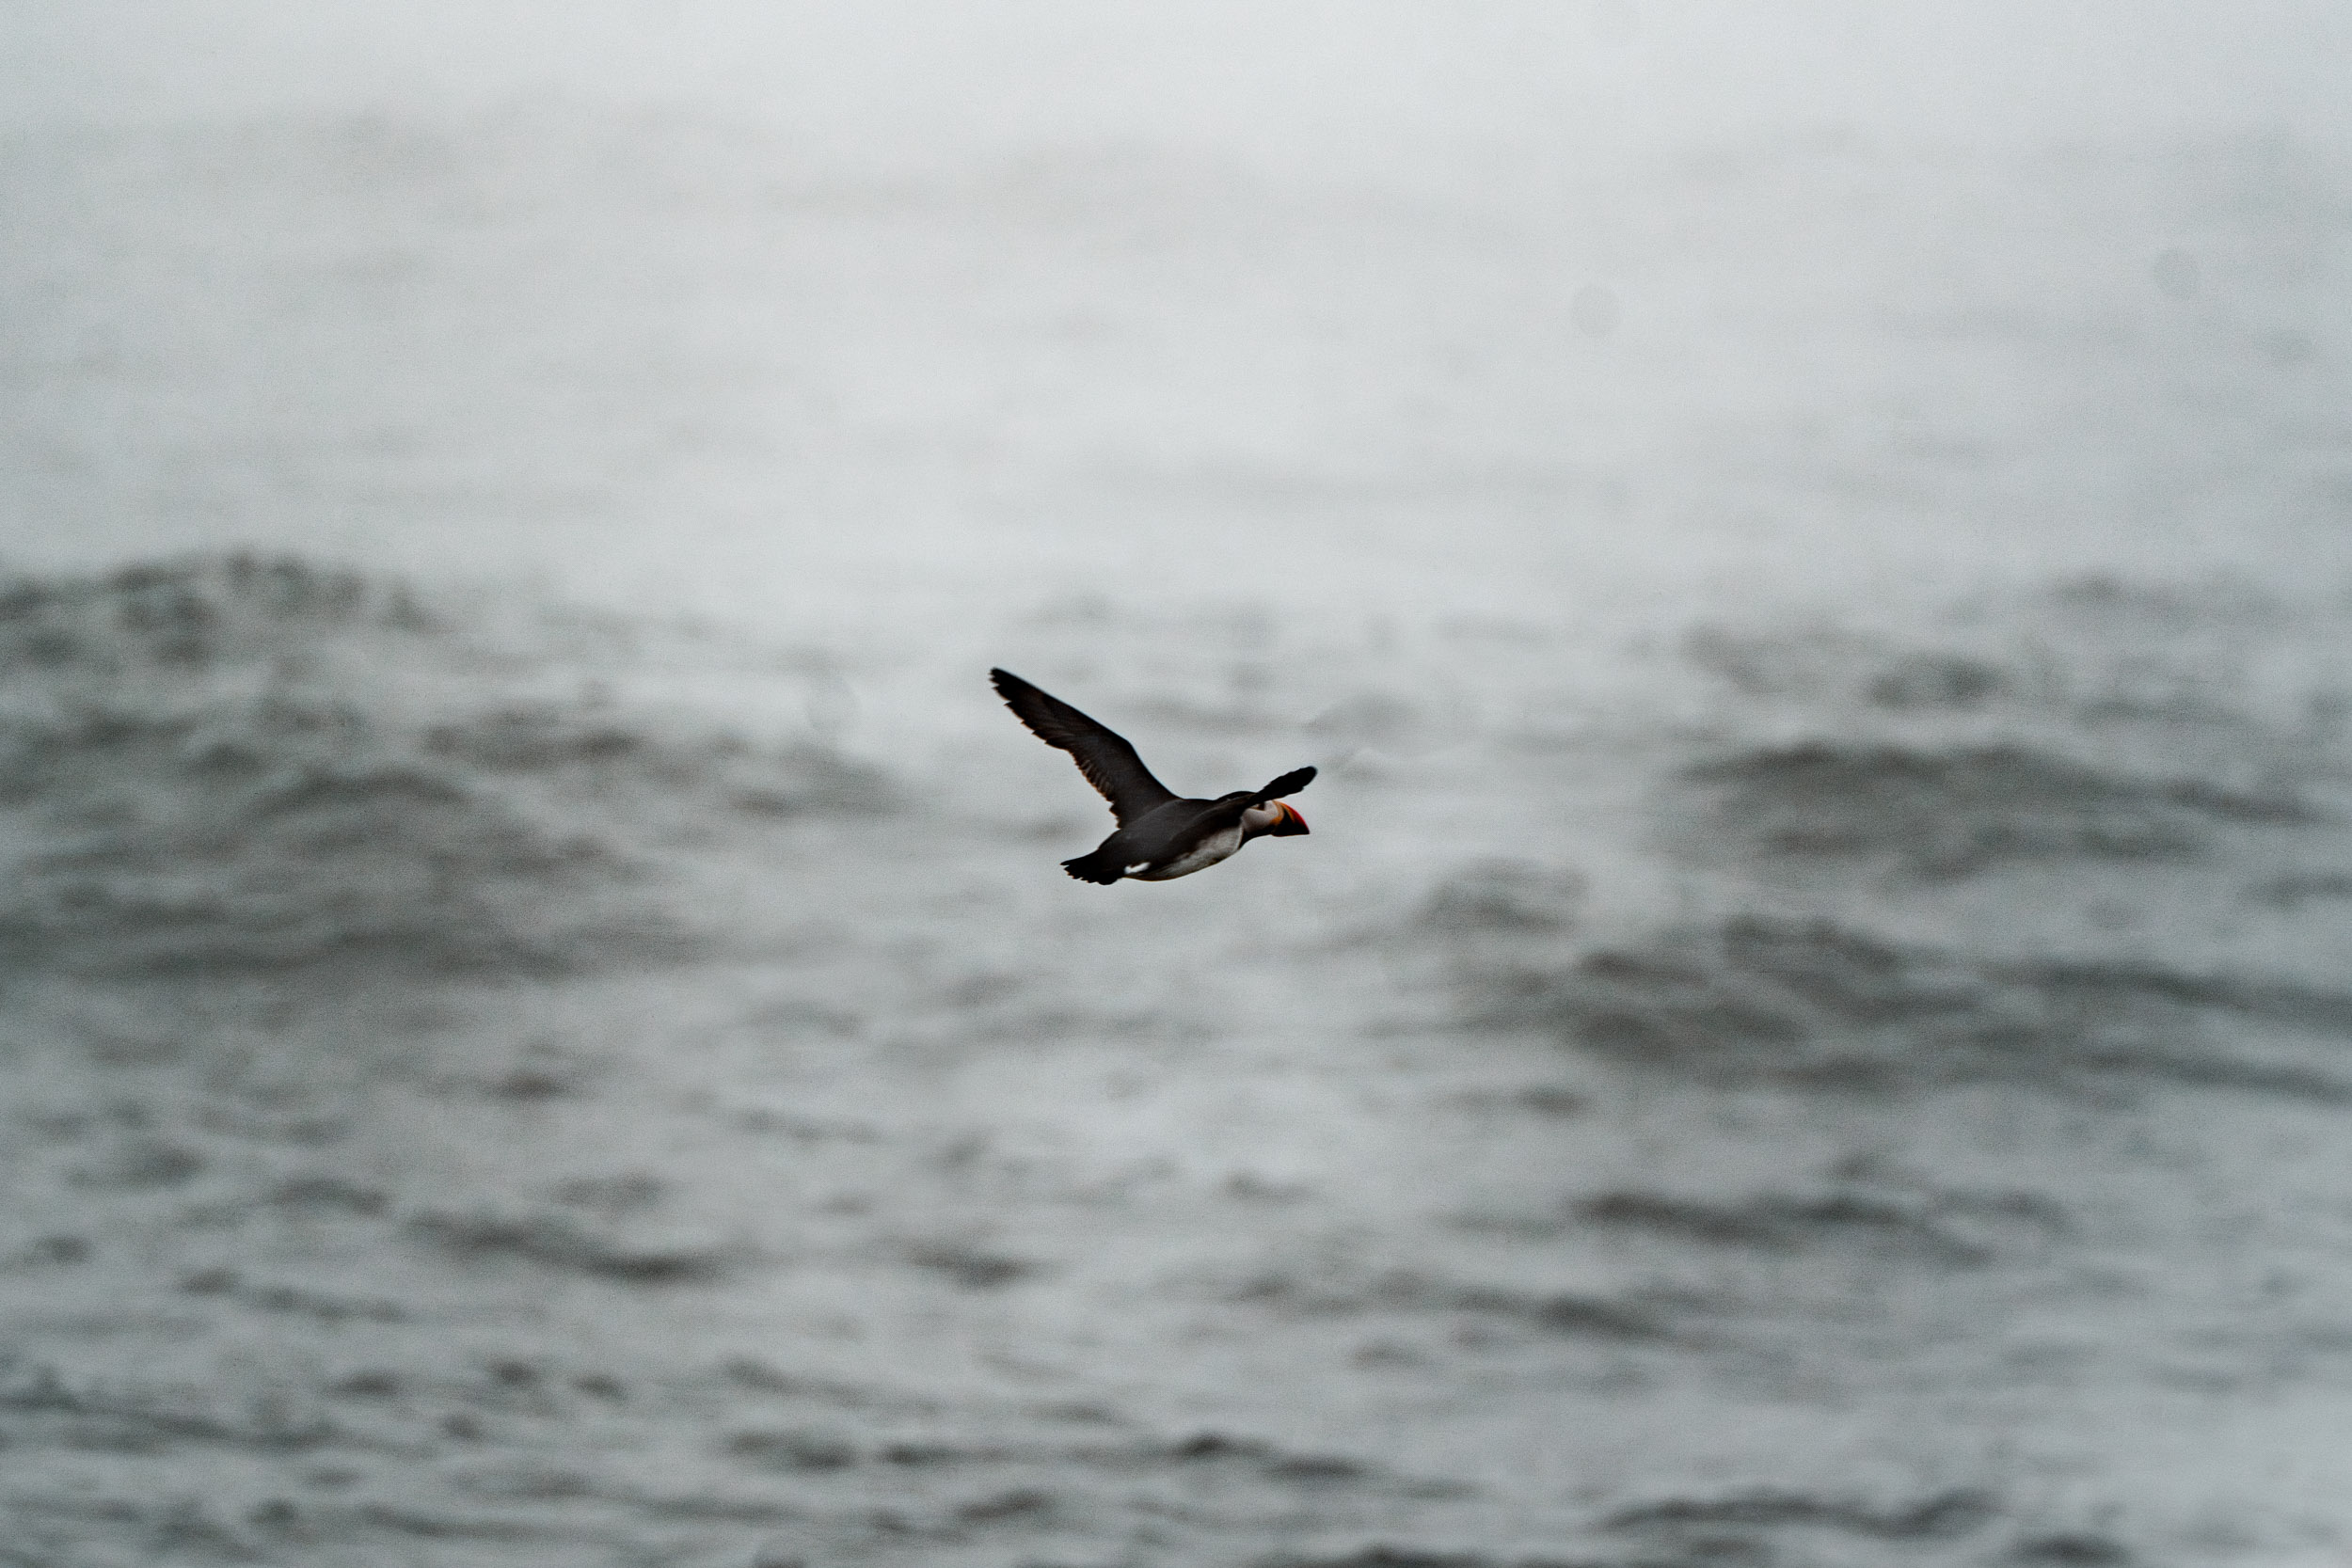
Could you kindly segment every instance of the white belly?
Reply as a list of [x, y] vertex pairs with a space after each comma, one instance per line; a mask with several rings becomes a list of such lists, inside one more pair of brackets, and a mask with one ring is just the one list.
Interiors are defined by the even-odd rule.
[[1191, 874], [1218, 863], [1233, 854], [1243, 843], [1243, 829], [1238, 823], [1205, 839], [1191, 850], [1152, 869], [1127, 871], [1129, 879], [1152, 880], [1170, 879]]

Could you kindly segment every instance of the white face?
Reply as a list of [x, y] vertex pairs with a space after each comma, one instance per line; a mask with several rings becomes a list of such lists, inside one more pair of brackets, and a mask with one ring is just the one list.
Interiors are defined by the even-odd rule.
[[1281, 820], [1282, 813], [1276, 802], [1266, 802], [1249, 808], [1243, 813], [1241, 820], [1245, 831], [1255, 831], [1272, 827]]

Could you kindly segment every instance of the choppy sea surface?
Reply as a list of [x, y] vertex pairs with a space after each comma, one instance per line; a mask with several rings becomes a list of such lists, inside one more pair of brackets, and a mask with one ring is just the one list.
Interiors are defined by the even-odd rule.
[[[1281, 187], [1143, 155], [889, 181], [814, 174], [749, 132], [545, 112], [438, 127], [364, 121], [16, 135], [0, 151], [0, 523], [14, 567], [0, 607], [0, 1563], [1247, 1565], [2309, 1564], [2352, 1561], [2352, 206], [2340, 162], [2273, 143], [1976, 157], [1815, 142], [1463, 200]], [[1001, 662], [1125, 730], [1171, 784], [1211, 793], [1312, 761], [1311, 829], [1179, 883], [1096, 890], [1057, 872], [1108, 825], [1074, 772], [996, 706], [985, 668]]]

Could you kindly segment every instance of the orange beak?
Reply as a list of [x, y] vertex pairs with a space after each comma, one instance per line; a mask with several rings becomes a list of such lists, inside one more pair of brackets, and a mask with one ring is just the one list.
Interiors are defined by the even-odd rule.
[[1303, 817], [1285, 802], [1279, 801], [1272, 802], [1279, 814], [1279, 821], [1266, 830], [1268, 836], [1292, 836], [1307, 834], [1311, 832]]

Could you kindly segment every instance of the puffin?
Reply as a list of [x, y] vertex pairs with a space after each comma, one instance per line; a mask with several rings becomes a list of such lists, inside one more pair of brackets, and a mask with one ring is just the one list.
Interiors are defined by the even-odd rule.
[[1311, 765], [1284, 773], [1258, 790], [1232, 792], [1213, 800], [1179, 798], [1150, 772], [1130, 742], [1095, 720], [1008, 671], [996, 667], [989, 673], [993, 688], [1022, 723], [1047, 745], [1070, 752], [1086, 780], [1108, 801], [1118, 828], [1091, 852], [1061, 863], [1069, 877], [1104, 886], [1125, 879], [1158, 881], [1187, 876], [1226, 860], [1252, 838], [1308, 834], [1308, 823], [1281, 799], [1301, 790], [1317, 776]]

